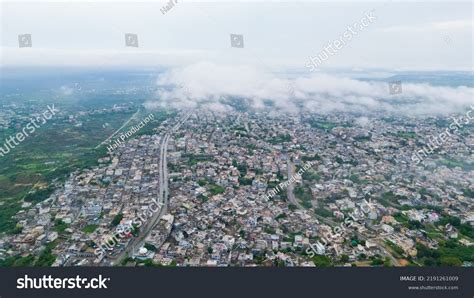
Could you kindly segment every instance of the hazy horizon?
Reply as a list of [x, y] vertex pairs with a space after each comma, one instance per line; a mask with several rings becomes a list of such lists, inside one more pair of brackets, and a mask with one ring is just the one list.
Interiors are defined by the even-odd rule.
[[[370, 11], [375, 19], [362, 30], [355, 32], [345, 45], [321, 65], [321, 71], [341, 68], [354, 70], [383, 69], [392, 71], [473, 70], [472, 47], [473, 22], [471, 2], [443, 2], [435, 1], [410, 3], [402, 1], [340, 2], [332, 3], [303, 1], [293, 2], [240, 2], [236, 1], [220, 3], [178, 1], [168, 12], [161, 11], [167, 2], [150, 3], [146, 2], [133, 3], [104, 1], [83, 3], [2, 1], [2, 29], [1, 48], [2, 66], [79, 66], [116, 67], [180, 67], [196, 63], [205, 62], [227, 65], [247, 65], [266, 69], [271, 72], [290, 70], [308, 72], [307, 63], [330, 43], [342, 36], [348, 27], [360, 21]], [[18, 38], [19, 34], [32, 34], [32, 48], [18, 48]], [[124, 47], [124, 33], [138, 34], [138, 47]], [[243, 34], [244, 48], [233, 48], [230, 44], [230, 34]]]

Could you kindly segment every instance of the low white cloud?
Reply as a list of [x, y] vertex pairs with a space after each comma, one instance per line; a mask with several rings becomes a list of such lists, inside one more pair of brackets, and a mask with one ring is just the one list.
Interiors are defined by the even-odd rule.
[[362, 127], [366, 127], [370, 125], [370, 119], [366, 117], [360, 117], [355, 120], [355, 122], [356, 124]]
[[[367, 113], [388, 113], [404, 115], [440, 115], [459, 112], [474, 102], [474, 89], [467, 87], [456, 87], [434, 86], [427, 84], [402, 83], [402, 94], [390, 95], [387, 82], [365, 81], [325, 74], [314, 74], [290, 79], [277, 77], [260, 69], [248, 66], [218, 65], [206, 62], [202, 62], [185, 67], [171, 70], [160, 76], [157, 82], [160, 88], [156, 99], [146, 103], [146, 107], [194, 108], [198, 106], [222, 112], [231, 109], [230, 102], [237, 100], [244, 102], [255, 110], [271, 109], [278, 112], [291, 113], [302, 111], [325, 113], [337, 111]], [[362, 119], [358, 125], [362, 125], [368, 121]]]
[[72, 95], [74, 93], [74, 89], [70, 87], [64, 85], [60, 87], [58, 91], [60, 95], [67, 96]]
[[123, 66], [127, 67], [160, 66], [175, 66], [184, 63], [192, 63], [195, 59], [203, 56], [216, 54], [212, 51], [208, 51], [196, 49], [155, 49], [147, 50], [140, 48], [125, 48], [123, 44], [118, 45], [118, 48], [89, 49], [75, 48], [44, 48], [35, 46], [35, 39], [33, 38], [33, 48], [0, 47], [0, 51], [2, 58], [2, 67], [28, 66], [30, 67], [41, 66], [73, 66], [86, 67], [97, 66], [106, 67]]

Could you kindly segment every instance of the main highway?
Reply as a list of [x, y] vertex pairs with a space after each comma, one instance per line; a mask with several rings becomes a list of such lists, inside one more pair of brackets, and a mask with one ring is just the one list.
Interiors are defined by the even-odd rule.
[[167, 156], [168, 143], [171, 135], [181, 127], [191, 115], [191, 112], [182, 117], [176, 125], [161, 138], [160, 150], [159, 171], [158, 200], [154, 202], [159, 206], [159, 211], [154, 213], [141, 228], [140, 235], [137, 237], [131, 239], [126, 248], [117, 255], [110, 258], [119, 262], [125, 257], [133, 255], [134, 252], [144, 245], [144, 241], [152, 229], [159, 221], [162, 216], [166, 214], [169, 206], [169, 201], [168, 194], [169, 196], [168, 181]]

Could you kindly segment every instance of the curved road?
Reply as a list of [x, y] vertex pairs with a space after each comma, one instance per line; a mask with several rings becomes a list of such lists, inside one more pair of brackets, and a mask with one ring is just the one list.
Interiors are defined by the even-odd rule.
[[[363, 240], [370, 240], [375, 241], [381, 250], [391, 259], [392, 263], [396, 266], [401, 266], [398, 259], [395, 258], [388, 250], [385, 244], [381, 240], [375, 239], [369, 239], [365, 236], [359, 232], [354, 229], [350, 230], [355, 233], [357, 237]], [[302, 210], [308, 210], [303, 207], [295, 197], [293, 191], [293, 186], [290, 182], [287, 188], [287, 196], [290, 202]], [[319, 220], [331, 226], [336, 226], [342, 224], [336, 222], [332, 220], [321, 216], [317, 214], [311, 214]], [[291, 161], [289, 155], [287, 160], [288, 176], [289, 181], [293, 175], [293, 165]]]

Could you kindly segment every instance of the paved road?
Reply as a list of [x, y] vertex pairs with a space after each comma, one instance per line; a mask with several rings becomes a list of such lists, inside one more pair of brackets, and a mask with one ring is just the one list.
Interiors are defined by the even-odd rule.
[[[306, 210], [296, 198], [293, 191], [294, 187], [293, 183], [289, 183], [289, 185], [287, 187], [287, 197], [291, 204], [295, 205], [296, 206], [300, 209], [302, 210]], [[286, 157], [288, 157], [287, 162], [287, 171], [288, 179], [289, 181], [294, 174], [294, 166], [289, 156]]]
[[144, 241], [152, 229], [159, 221], [161, 217], [167, 213], [169, 205], [169, 201], [168, 194], [169, 196], [168, 181], [167, 156], [167, 151], [169, 139], [172, 133], [179, 129], [184, 122], [189, 118], [191, 114], [187, 114], [167, 133], [163, 137], [161, 140], [160, 150], [159, 173], [159, 195], [157, 203], [161, 206], [160, 211], [154, 214], [141, 229], [140, 235], [136, 238], [132, 238], [131, 242], [127, 245], [126, 249], [113, 259], [120, 261], [127, 256], [131, 256], [136, 249], [138, 249], [144, 245]]
[[160, 167], [159, 186], [159, 195], [158, 202], [162, 207], [159, 212], [155, 213], [152, 218], [148, 221], [146, 226], [141, 231], [141, 236], [135, 239], [139, 239], [131, 249], [132, 251], [139, 248], [144, 245], [144, 240], [148, 235], [153, 228], [159, 221], [161, 217], [167, 213], [169, 205], [169, 194], [167, 161], [167, 157], [168, 143], [172, 133], [178, 130], [183, 123], [189, 118], [190, 114], [188, 114], [165, 135], [162, 140], [160, 152], [160, 161], [159, 163]]
[[95, 149], [96, 149], [105, 144], [112, 138], [127, 125], [129, 124], [131, 120], [135, 118], [138, 113], [139, 113], [140, 109], [138, 109], [125, 123], [112, 134], [105, 140], [95, 147]]
[[159, 195], [158, 200], [155, 202], [161, 205], [160, 211], [153, 214], [151, 218], [147, 220], [146, 224], [140, 227], [141, 231], [140, 236], [132, 238], [125, 249], [117, 255], [113, 257], [108, 257], [112, 260], [117, 260], [117, 263], [121, 262], [125, 257], [133, 255], [134, 251], [142, 246], [145, 239], [154, 226], [165, 213], [166, 212], [165, 205], [163, 202], [163, 174], [164, 176], [163, 168], [163, 164], [164, 148], [167, 144], [166, 140], [168, 136], [168, 133], [161, 139], [160, 148], [160, 155], [159, 168], [160, 166], [159, 175], [159, 190], [158, 188]]
[[[354, 229], [350, 230], [360, 239], [365, 240], [369, 240], [375, 242], [378, 246], [378, 248], [382, 250], [386, 256], [387, 255], [391, 260], [393, 265], [398, 266], [400, 266], [399, 260], [394, 257], [388, 250], [386, 247], [386, 244], [382, 241], [378, 239], [373, 238], [369, 238]], [[336, 222], [332, 220], [321, 216], [316, 214], [313, 215], [319, 220], [331, 226], [334, 226], [341, 225], [341, 223]], [[349, 227], [344, 227], [347, 228]]]

